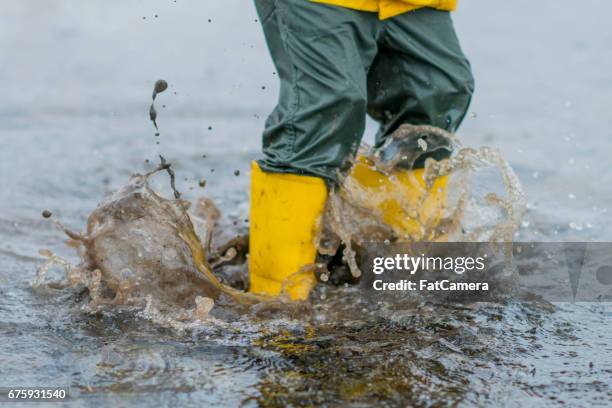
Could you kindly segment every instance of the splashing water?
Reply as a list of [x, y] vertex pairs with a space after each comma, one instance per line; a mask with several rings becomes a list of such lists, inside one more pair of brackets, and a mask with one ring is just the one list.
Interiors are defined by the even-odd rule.
[[160, 135], [159, 130], [157, 123], [157, 112], [155, 106], [155, 101], [158, 94], [164, 92], [168, 88], [168, 84], [165, 80], [161, 79], [156, 81], [154, 85], [154, 89], [152, 95], [152, 102], [150, 106], [149, 112], [149, 116], [156, 130], [155, 136], [157, 137]]
[[[368, 242], [416, 241], [481, 242], [511, 243], [526, 210], [526, 198], [519, 180], [509, 164], [497, 149], [482, 147], [478, 149], [463, 147], [454, 135], [441, 129], [424, 125], [419, 126], [402, 125], [382, 147], [375, 149], [366, 145], [362, 146], [358, 155], [376, 174], [380, 174], [380, 182], [390, 179], [391, 187], [385, 189], [364, 187], [352, 173], [339, 175], [339, 187], [331, 192], [324, 220], [323, 231], [319, 240], [319, 252], [333, 256], [343, 244], [343, 257], [354, 278], [361, 277], [361, 272], [357, 263], [357, 252]], [[403, 214], [417, 224], [411, 234], [401, 235], [386, 221], [379, 204], [393, 201]], [[413, 166], [417, 161], [424, 161], [423, 181], [417, 200], [402, 193], [403, 186], [398, 174]], [[428, 206], [430, 198], [441, 192], [445, 194], [444, 202], [435, 218], [421, 216], [423, 208]], [[422, 157], [433, 156], [446, 145], [452, 145], [456, 155], [440, 160]], [[428, 137], [436, 142], [428, 144], [424, 139]], [[440, 186], [443, 178], [445, 187], [443, 192]], [[415, 155], [414, 145], [421, 147]]]
[[[143, 175], [135, 174], [127, 184], [99, 206], [89, 217], [86, 233], [76, 233], [63, 226], [58, 220], [47, 214], [70, 238], [68, 244], [76, 248], [83, 262], [75, 266], [45, 250], [40, 253], [49, 259], [39, 270], [35, 287], [52, 286], [87, 287], [91, 301], [84, 306], [87, 311], [94, 312], [109, 307], [134, 307], [151, 320], [174, 327], [186, 328], [195, 321], [206, 321], [214, 305], [288, 310], [285, 295], [275, 299], [243, 292], [222, 283], [213, 272], [208, 260], [215, 266], [239, 257], [236, 248], [245, 247], [245, 237], [241, 237], [220, 248], [220, 254], [211, 254], [211, 241], [215, 223], [222, 215], [211, 200], [203, 199], [195, 206], [195, 214], [188, 213], [191, 203], [182, 199], [174, 184], [175, 175], [170, 164], [161, 156], [161, 163], [155, 170]], [[419, 136], [417, 143], [424, 155], [438, 149], [434, 136], [426, 143], [419, 135], [426, 133], [454, 143], [457, 152], [455, 156], [441, 160], [425, 160], [423, 177], [425, 197], [435, 188], [437, 179], [448, 177], [450, 181], [442, 214], [435, 224], [425, 219], [419, 226], [418, 239], [434, 241], [438, 240], [510, 242], [524, 212], [524, 195], [515, 173], [497, 150], [486, 148], [476, 149], [462, 148], [454, 136], [439, 129], [423, 126], [402, 126], [384, 148], [394, 151], [394, 156], [363, 145], [359, 155], [371, 161], [375, 170], [395, 183], [384, 193], [398, 201], [406, 214], [418, 214], [419, 208], [425, 205], [424, 199], [409, 199], [397, 193], [402, 187], [393, 175], [406, 164], [405, 142]], [[411, 236], [399, 237], [372, 203], [390, 198], [365, 188], [350, 174], [340, 176], [339, 188], [332, 192], [323, 219], [323, 232], [318, 242], [319, 252], [324, 255], [336, 255], [342, 248], [344, 264], [355, 279], [362, 275], [356, 257], [366, 242], [416, 238]], [[473, 175], [484, 169], [496, 169], [502, 175], [505, 197], [487, 191], [481, 198], [475, 193]], [[169, 200], [155, 193], [148, 184], [148, 179], [159, 171], [168, 171], [175, 200]], [[45, 274], [51, 265], [59, 265], [66, 270], [66, 281], [60, 284], [45, 282]], [[313, 268], [325, 282], [328, 272], [320, 273], [321, 265], [317, 264]], [[411, 166], [421, 155], [412, 155]]]
[[[45, 274], [51, 265], [60, 265], [66, 270], [66, 281], [62, 285], [72, 287], [84, 286], [88, 289], [91, 300], [86, 306], [86, 310], [93, 312], [109, 306], [131, 306], [144, 308], [145, 314], [159, 321], [159, 316], [166, 315], [166, 322], [205, 320], [214, 304], [232, 302], [239, 305], [250, 305], [268, 300], [263, 297], [241, 292], [223, 284], [211, 271], [204, 248], [210, 244], [203, 246], [187, 211], [191, 203], [180, 199], [168, 200], [155, 193], [148, 184], [149, 177], [162, 170], [169, 170], [170, 165], [162, 159], [162, 164], [156, 169], [144, 175], [135, 174], [127, 184], [99, 206], [89, 217], [86, 233], [77, 233], [65, 227], [53, 217], [54, 222], [70, 237], [68, 244], [76, 248], [82, 260], [76, 267], [46, 250], [40, 252], [49, 260], [39, 268], [35, 287], [45, 286]], [[209, 237], [218, 210], [208, 202], [207, 206], [199, 205], [199, 220], [205, 220], [205, 224], [199, 226], [201, 234]], [[174, 189], [176, 197], [181, 195]], [[55, 287], [62, 286], [54, 282]]]

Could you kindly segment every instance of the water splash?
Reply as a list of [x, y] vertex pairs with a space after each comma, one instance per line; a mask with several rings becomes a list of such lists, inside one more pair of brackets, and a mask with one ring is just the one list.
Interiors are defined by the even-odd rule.
[[[331, 192], [323, 222], [322, 233], [318, 243], [320, 254], [333, 255], [343, 246], [343, 260], [348, 266], [354, 279], [360, 277], [361, 273], [357, 260], [357, 253], [368, 242], [422, 241], [479, 242], [511, 243], [526, 210], [526, 198], [518, 178], [499, 150], [488, 147], [474, 148], [463, 147], [454, 135], [441, 129], [429, 126], [402, 125], [382, 147], [374, 149], [364, 144], [357, 155], [382, 180], [389, 181], [391, 188], [383, 189], [365, 187], [352, 172], [339, 173], [339, 187]], [[420, 161], [424, 164], [423, 184], [417, 198], [408, 196], [402, 192], [403, 188], [399, 173], [404, 172]], [[410, 234], [399, 234], [380, 211], [380, 203], [395, 202], [400, 212], [414, 224]], [[423, 209], [432, 204], [427, 202], [440, 191], [444, 183], [444, 203], [436, 217], [422, 217]], [[457, 154], [440, 160], [433, 159], [445, 150], [454, 150]]]
[[[230, 303], [248, 306], [268, 300], [264, 297], [242, 292], [221, 283], [211, 270], [205, 249], [210, 243], [202, 244], [189, 214], [190, 202], [181, 199], [169, 200], [155, 193], [148, 184], [148, 179], [157, 172], [170, 170], [170, 164], [162, 160], [162, 164], [154, 170], [144, 175], [137, 174], [131, 177], [130, 182], [99, 205], [88, 218], [86, 232], [78, 233], [70, 230], [53, 217], [50, 218], [70, 237], [68, 244], [76, 249], [82, 261], [74, 267], [49, 251], [40, 252], [49, 259], [39, 268], [35, 288], [45, 284], [45, 274], [51, 265], [59, 265], [66, 270], [66, 282], [54, 285], [69, 287], [85, 286], [89, 291], [90, 301], [86, 307], [88, 311], [96, 311], [109, 306], [139, 306], [151, 311], [151, 316], [161, 313], [175, 321], [204, 320], [214, 304]], [[216, 208], [198, 206], [199, 218], [210, 224], [200, 227], [201, 231], [211, 230]], [[175, 196], [181, 197], [174, 188]]]
[[157, 132], [156, 132], [155, 136], [159, 136], [158, 127], [156, 120], [157, 118], [157, 112], [155, 108], [155, 101], [158, 94], [164, 92], [168, 88], [168, 84], [165, 80], [161, 79], [156, 81], [154, 85], [154, 89], [152, 95], [152, 102], [149, 109], [149, 116], [151, 121], [152, 121]]
[[[191, 203], [182, 199], [174, 184], [175, 175], [170, 164], [161, 156], [161, 164], [150, 173], [133, 175], [126, 185], [97, 207], [88, 218], [86, 232], [77, 233], [64, 226], [49, 213], [44, 215], [56, 223], [69, 237], [68, 244], [76, 249], [82, 261], [74, 266], [49, 251], [40, 252], [49, 259], [39, 269], [35, 287], [86, 287], [90, 298], [84, 308], [92, 313], [106, 308], [135, 307], [145, 316], [165, 326], [184, 329], [210, 318], [210, 311], [217, 306], [250, 310], [258, 315], [280, 311], [287, 314], [310, 307], [287, 302], [286, 294], [273, 298], [246, 293], [222, 283], [211, 268], [231, 262], [245, 263], [249, 237], [239, 237], [212, 254], [211, 243], [215, 224], [222, 214], [210, 199], [201, 199], [191, 210]], [[373, 192], [356, 181], [352, 173], [340, 174], [339, 188], [331, 192], [326, 211], [322, 219], [322, 233], [318, 240], [319, 253], [333, 257], [342, 252], [342, 263], [356, 281], [361, 274], [357, 256], [367, 242], [390, 242], [399, 240], [511, 242], [525, 208], [525, 197], [515, 173], [497, 150], [488, 148], [463, 148], [454, 136], [440, 129], [424, 126], [402, 126], [381, 150], [362, 145], [360, 156], [369, 162], [374, 170], [395, 183], [387, 190]], [[399, 208], [418, 222], [416, 235], [398, 235], [374, 204], [391, 198], [399, 203]], [[395, 174], [423, 160], [424, 193], [417, 199], [400, 193], [401, 185]], [[419, 217], [419, 211], [428, 205], [426, 199], [446, 176], [449, 180], [442, 212], [435, 220]], [[169, 200], [154, 192], [149, 186], [148, 179], [162, 170], [169, 174], [175, 199]], [[325, 263], [316, 263], [293, 275], [297, 279], [302, 273], [314, 271], [322, 281], [329, 281], [330, 275]], [[60, 265], [65, 271], [65, 282], [45, 282], [45, 274], [51, 265]], [[494, 169], [501, 178], [502, 192], [491, 192], [491, 177], [477, 182], [478, 175]], [[449, 149], [450, 144], [456, 155], [433, 161], [434, 156]], [[421, 134], [433, 135], [425, 141]], [[415, 155], [413, 146], [420, 147]]]

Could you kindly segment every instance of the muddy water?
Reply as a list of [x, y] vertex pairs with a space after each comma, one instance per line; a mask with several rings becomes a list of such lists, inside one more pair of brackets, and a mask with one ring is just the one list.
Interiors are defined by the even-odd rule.
[[[125, 2], [112, 8], [63, 1], [3, 3], [0, 46], [12, 63], [2, 65], [4, 93], [0, 101], [0, 175], [3, 185], [0, 195], [0, 371], [1, 385], [70, 385], [75, 404], [202, 405], [308, 404], [322, 401], [395, 404], [453, 401], [469, 405], [546, 405], [561, 401], [568, 405], [607, 405], [610, 399], [610, 304], [556, 304], [555, 308], [517, 303], [457, 308], [412, 304], [387, 306], [367, 304], [353, 288], [319, 288], [315, 295], [319, 300], [305, 319], [227, 314], [210, 323], [180, 334], [128, 310], [83, 314], [81, 293], [63, 290], [33, 291], [37, 266], [44, 260], [37, 251], [44, 247], [74, 262], [79, 259], [63, 244], [64, 234], [39, 215], [46, 207], [68, 226], [79, 230], [104, 196], [121, 187], [135, 170], [143, 173], [156, 167], [159, 152], [175, 164], [178, 190], [193, 202], [202, 192], [197, 182], [205, 178], [208, 193], [223, 211], [218, 230], [230, 236], [247, 231], [248, 161], [257, 154], [258, 130], [275, 97], [275, 80], [251, 9], [196, 2]], [[487, 7], [484, 1], [473, 0], [457, 14], [457, 24], [479, 79], [479, 93], [460, 137], [470, 146], [499, 145], [520, 177], [530, 201], [518, 239], [609, 241], [610, 189], [600, 187], [612, 181], [609, 164], [610, 84], [605, 75], [612, 63], [606, 47], [610, 39], [592, 27], [605, 27], [606, 4], [594, 9], [572, 4], [556, 9], [530, 2]], [[162, 131], [157, 146], [148, 117], [148, 100], [154, 78], [166, 77], [172, 86], [156, 102]], [[173, 194], [162, 181], [153, 183], [169, 197]], [[59, 278], [64, 272], [54, 268], [47, 276]], [[161, 37], [155, 48], [149, 45], [153, 34]], [[526, 29], [515, 31], [518, 19]]]

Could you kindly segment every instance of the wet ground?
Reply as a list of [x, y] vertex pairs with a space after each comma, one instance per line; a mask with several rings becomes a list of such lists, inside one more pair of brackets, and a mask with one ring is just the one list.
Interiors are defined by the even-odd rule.
[[[39, 215], [46, 207], [69, 226], [80, 229], [103, 196], [124, 184], [132, 172], [150, 169], [159, 152], [175, 163], [179, 190], [192, 200], [206, 191], [223, 211], [223, 228], [233, 234], [247, 231], [248, 161], [257, 155], [262, 122], [276, 100], [277, 86], [252, 5], [241, 2], [126, 1], [116, 5], [32, 0], [0, 5], [0, 75], [3, 91], [0, 100], [0, 309], [0, 386], [70, 386], [74, 405], [97, 403], [230, 406], [338, 403], [402, 405], [454, 404], [523, 406], [565, 404], [573, 407], [611, 404], [612, 357], [609, 304], [524, 305], [519, 303], [456, 308], [417, 304], [393, 306], [363, 304], [354, 289], [321, 289], [314, 295], [322, 300], [305, 319], [232, 317], [181, 335], [129, 312], [88, 315], [79, 312], [79, 294], [72, 291], [34, 291], [30, 285], [41, 261], [38, 250], [43, 247], [74, 260], [61, 232]], [[455, 22], [476, 74], [477, 92], [471, 112], [459, 135], [466, 145], [498, 145], [521, 178], [529, 200], [529, 212], [517, 239], [548, 241], [610, 241], [611, 166], [610, 117], [612, 56], [608, 51], [612, 33], [605, 29], [612, 6], [599, 3], [592, 7], [564, 1], [554, 8], [526, 0], [492, 6], [484, 0], [463, 3]], [[156, 79], [167, 79], [171, 87], [156, 99], [160, 137], [148, 121], [151, 90]], [[201, 178], [208, 180], [204, 191], [197, 184]]]

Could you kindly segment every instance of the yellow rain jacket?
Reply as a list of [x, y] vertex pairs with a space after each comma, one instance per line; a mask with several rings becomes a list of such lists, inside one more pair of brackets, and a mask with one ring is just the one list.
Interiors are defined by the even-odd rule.
[[430, 7], [438, 9], [451, 11], [455, 9], [457, 4], [457, 0], [310, 0], [316, 2], [340, 6], [363, 11], [378, 12], [380, 20], [385, 19], [422, 7]]

